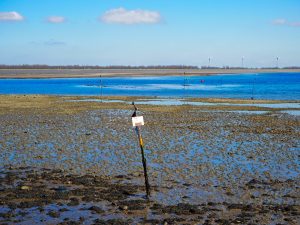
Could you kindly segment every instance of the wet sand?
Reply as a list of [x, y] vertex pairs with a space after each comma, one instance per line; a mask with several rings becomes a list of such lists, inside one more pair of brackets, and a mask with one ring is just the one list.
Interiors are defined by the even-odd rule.
[[195, 75], [207, 76], [211, 75], [224, 74], [238, 74], [261, 73], [286, 73], [295, 72], [299, 73], [300, 69], [0, 69], [0, 78], [61, 78], [74, 78], [95, 77], [99, 77], [100, 75], [104, 77], [111, 77], [134, 76], [170, 76], [172, 75], [177, 76], [181, 76], [185, 74], [190, 76]]
[[[136, 137], [131, 124], [132, 105], [120, 102], [93, 102], [71, 101], [84, 99], [86, 97], [73, 97], [0, 95], [0, 224], [31, 224], [35, 223], [66, 224], [240, 224], [299, 224], [300, 212], [299, 145], [300, 118], [283, 113], [277, 109], [268, 109], [268, 113], [258, 114], [246, 114], [234, 112], [267, 110], [263, 108], [246, 106], [193, 106], [189, 105], [171, 106], [139, 105], [141, 113], [145, 118], [145, 125], [142, 129], [152, 191], [150, 201], [146, 200], [144, 194], [142, 166]], [[111, 97], [108, 99], [128, 101], [138, 100], [138, 97]], [[207, 101], [219, 102], [216, 98]]]

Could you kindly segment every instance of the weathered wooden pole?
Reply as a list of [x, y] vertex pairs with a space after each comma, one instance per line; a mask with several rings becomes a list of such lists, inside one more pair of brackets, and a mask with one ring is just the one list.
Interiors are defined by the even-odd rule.
[[100, 75], [100, 83], [101, 97], [101, 102], [103, 102], [103, 88], [102, 75]]
[[144, 173], [145, 182], [146, 194], [147, 198], [151, 197], [150, 196], [150, 187], [148, 179], [147, 170], [147, 166], [146, 159], [144, 153], [144, 145], [141, 133], [140, 127], [145, 124], [142, 116], [137, 116], [137, 110], [138, 110], [133, 101], [132, 104], [134, 107], [134, 112], [132, 116], [132, 122], [138, 136], [140, 148], [141, 149], [142, 161]]

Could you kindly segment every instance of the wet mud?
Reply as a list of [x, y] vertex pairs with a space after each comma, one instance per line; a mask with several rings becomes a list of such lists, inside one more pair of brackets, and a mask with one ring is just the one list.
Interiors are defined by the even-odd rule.
[[[142, 129], [151, 186], [151, 196], [149, 200], [145, 198], [142, 163], [136, 135], [132, 128], [131, 117], [132, 110], [129, 104], [115, 103], [66, 102], [67, 97], [23, 96], [1, 96], [0, 113], [0, 224], [185, 224], [299, 224], [300, 212], [299, 190], [300, 120], [298, 116], [293, 116], [275, 111], [264, 114], [245, 114], [233, 112], [242, 108], [231, 107], [232, 112], [215, 112], [216, 107], [198, 106], [140, 106], [140, 113], [145, 119], [145, 125]], [[217, 110], [222, 110], [221, 105]]]

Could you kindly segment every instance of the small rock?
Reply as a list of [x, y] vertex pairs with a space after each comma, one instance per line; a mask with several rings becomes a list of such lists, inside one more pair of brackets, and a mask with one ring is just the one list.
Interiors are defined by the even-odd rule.
[[142, 175], [138, 172], [135, 172], [131, 174], [135, 177], [140, 177]]
[[122, 210], [128, 210], [128, 206], [124, 205], [126, 206], [120, 206], [119, 209]]
[[89, 208], [87, 209], [95, 212], [99, 214], [104, 213], [104, 209], [103, 211], [100, 207], [96, 206], [92, 206]]
[[66, 208], [62, 208], [58, 210], [60, 211], [58, 212], [65, 212], [70, 210]]
[[24, 186], [26, 185], [22, 186], [19, 188], [22, 190], [28, 190], [32, 189], [28, 186]]
[[55, 211], [52, 211], [48, 212], [47, 216], [48, 215], [54, 218], [59, 218], [60, 214], [60, 213]]
[[76, 206], [80, 204], [78, 199], [76, 198], [70, 198], [70, 202], [66, 205], [71, 206]]
[[67, 191], [67, 188], [63, 186], [60, 186], [56, 188], [52, 188], [56, 191], [61, 192]]

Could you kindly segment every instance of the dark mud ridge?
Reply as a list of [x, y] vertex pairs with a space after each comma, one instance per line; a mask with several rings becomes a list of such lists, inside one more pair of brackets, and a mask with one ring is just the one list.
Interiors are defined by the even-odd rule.
[[[27, 167], [19, 168], [2, 168], [0, 175], [0, 224], [299, 224], [300, 208], [298, 204], [268, 204], [264, 203], [258, 204], [240, 204], [225, 202], [208, 202], [204, 204], [194, 205], [186, 203], [180, 203], [176, 205], [163, 205], [151, 200], [146, 200], [142, 194], [143, 187], [114, 181], [117, 179], [92, 175], [75, 175], [67, 174], [60, 170], [40, 169], [35, 169]], [[272, 183], [266, 183], [251, 179], [243, 188], [260, 189], [265, 185], [272, 186]], [[119, 181], [125, 176], [118, 176]], [[153, 187], [154, 191], [158, 187]]]

